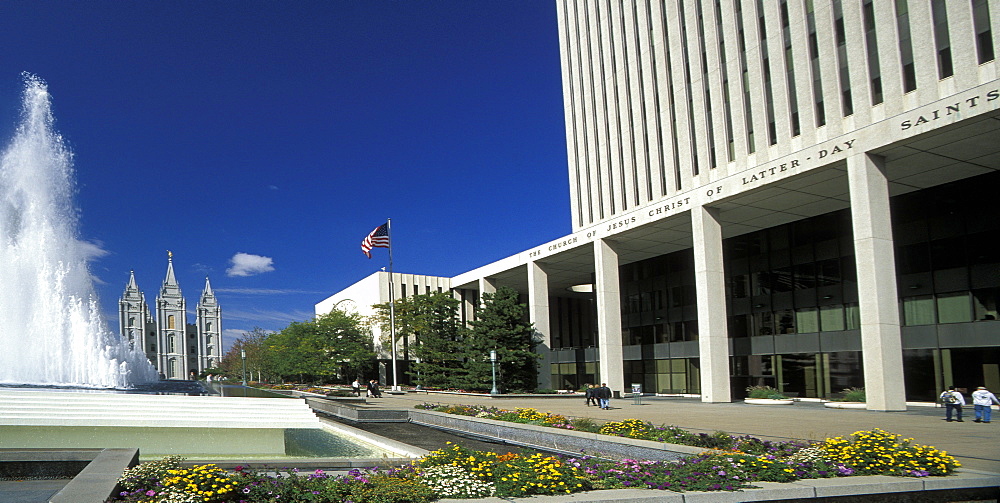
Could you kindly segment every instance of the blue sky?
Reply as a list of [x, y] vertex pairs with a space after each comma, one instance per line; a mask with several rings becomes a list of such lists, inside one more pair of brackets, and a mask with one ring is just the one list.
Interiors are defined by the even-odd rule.
[[386, 250], [377, 248], [371, 261], [359, 250], [360, 241], [375, 227], [392, 217], [395, 271], [452, 276], [571, 232], [555, 2], [540, 0], [217, 2], [189, 1], [152, 2], [12, 0], [0, 3], [0, 142], [7, 147], [17, 123], [24, 70], [48, 82], [58, 129], [74, 153], [82, 236], [104, 252], [91, 264], [103, 306], [115, 328], [117, 303], [132, 269], [149, 302], [154, 300], [166, 270], [166, 250], [173, 250], [176, 275], [192, 310], [208, 275], [222, 303], [227, 340], [254, 327], [276, 330], [311, 317], [313, 304], [388, 264]]

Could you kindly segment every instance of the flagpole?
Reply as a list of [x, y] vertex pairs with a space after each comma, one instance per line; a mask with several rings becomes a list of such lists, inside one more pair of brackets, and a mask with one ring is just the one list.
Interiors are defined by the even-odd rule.
[[399, 391], [397, 379], [397, 361], [394, 316], [394, 293], [393, 270], [392, 249], [391, 226], [391, 219], [387, 219], [387, 231], [389, 244], [388, 248], [389, 252], [389, 281], [390, 313], [390, 332], [392, 359], [392, 391]]

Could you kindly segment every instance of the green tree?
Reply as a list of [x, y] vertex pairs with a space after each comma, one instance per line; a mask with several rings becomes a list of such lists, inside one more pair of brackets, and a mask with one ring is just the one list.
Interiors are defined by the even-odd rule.
[[376, 368], [376, 356], [372, 333], [361, 315], [334, 309], [330, 313], [319, 316], [313, 320], [317, 336], [322, 342], [325, 353], [334, 372], [325, 375], [334, 375], [343, 380], [350, 381], [357, 377], [373, 376]]
[[223, 361], [231, 377], [239, 377], [241, 370], [240, 349], [247, 349], [247, 360], [248, 370], [258, 368], [268, 375], [305, 382], [310, 381], [328, 382], [335, 381], [349, 382], [355, 378], [373, 374], [375, 367], [375, 355], [371, 332], [360, 315], [346, 313], [337, 309], [308, 321], [291, 323], [281, 331], [260, 336], [262, 331], [253, 332], [233, 345]]
[[[447, 293], [434, 293], [398, 299], [394, 304], [397, 351], [401, 345], [404, 359], [412, 360], [409, 373], [412, 382], [425, 387], [446, 388], [459, 387], [463, 381], [465, 352], [462, 342], [466, 331], [457, 318], [459, 301]], [[377, 310], [376, 321], [382, 328], [384, 334], [390, 333], [389, 303], [374, 306]], [[386, 336], [382, 346], [388, 347], [390, 342]]]
[[253, 375], [270, 377], [275, 374], [268, 368], [267, 339], [272, 333], [259, 327], [255, 327], [251, 331], [243, 333], [233, 344], [224, 356], [218, 369], [209, 369], [205, 372], [216, 374], [220, 372], [232, 379], [242, 379], [242, 362], [241, 349], [246, 351], [246, 368], [249, 380]]
[[526, 306], [518, 301], [518, 291], [508, 287], [499, 287], [496, 292], [483, 295], [482, 305], [477, 312], [476, 321], [471, 322], [472, 329], [464, 344], [468, 352], [466, 387], [472, 389], [490, 389], [492, 385], [490, 351], [495, 349], [497, 353], [497, 385], [501, 392], [520, 391], [534, 391], [537, 387], [538, 360], [540, 356], [534, 351], [538, 343], [533, 325], [525, 320]]

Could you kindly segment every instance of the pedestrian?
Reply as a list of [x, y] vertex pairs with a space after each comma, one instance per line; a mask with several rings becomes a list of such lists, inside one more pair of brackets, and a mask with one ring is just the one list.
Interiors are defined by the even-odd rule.
[[591, 384], [587, 384], [585, 391], [585, 398], [586, 398], [585, 402], [588, 407], [592, 405], [597, 405], [597, 400], [595, 394], [594, 396], [595, 390], [595, 385]]
[[996, 396], [992, 393], [984, 386], [979, 386], [977, 390], [972, 393], [973, 405], [974, 403], [975, 418], [974, 422], [979, 423], [991, 423], [991, 407], [993, 403], [1000, 404]]
[[376, 398], [382, 398], [381, 393], [378, 386], [378, 382], [373, 379], [368, 382], [368, 390], [369, 396]]
[[962, 408], [966, 403], [964, 397], [960, 392], [956, 391], [955, 386], [949, 386], [947, 390], [941, 393], [940, 400], [946, 407], [946, 421], [951, 423], [954, 410], [957, 414], [957, 422], [963, 422], [962, 415], [963, 410]]
[[598, 404], [601, 409], [608, 410], [609, 408], [609, 402], [612, 395], [611, 389], [607, 387], [606, 383], [602, 383], [600, 387], [596, 388], [595, 393], [596, 397], [598, 400]]
[[351, 386], [355, 396], [360, 397], [360, 383], [358, 378], [357, 378], [352, 382]]

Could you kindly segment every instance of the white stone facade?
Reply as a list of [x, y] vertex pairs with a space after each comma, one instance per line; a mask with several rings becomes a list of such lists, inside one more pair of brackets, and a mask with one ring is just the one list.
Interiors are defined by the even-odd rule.
[[[579, 380], [607, 382], [613, 390], [625, 390], [638, 375], [659, 391], [697, 393], [707, 402], [729, 402], [745, 383], [772, 383], [805, 396], [831, 396], [840, 382], [865, 386], [870, 410], [904, 410], [908, 393], [919, 396], [954, 382], [961, 386], [1000, 385], [1000, 371], [988, 358], [959, 364], [963, 350], [995, 355], [1000, 345], [996, 308], [1000, 266], [986, 243], [994, 229], [995, 212], [973, 211], [984, 197], [946, 199], [943, 214], [966, 212], [959, 224], [939, 225], [942, 217], [920, 206], [891, 211], [892, 205], [976, 188], [1000, 169], [1000, 71], [994, 54], [1000, 46], [1000, 1], [741, 0], [626, 1], [557, 0], [571, 194], [572, 233], [449, 279], [452, 290], [469, 304], [503, 284], [527, 294], [530, 316], [545, 342], [540, 387], [561, 387], [550, 380], [575, 373]], [[948, 261], [947, 246], [962, 254], [966, 242], [972, 251], [956, 265]], [[830, 234], [810, 242], [802, 237], [819, 230]], [[747, 239], [758, 248], [737, 257]], [[934, 257], [926, 267], [912, 263], [923, 255]], [[807, 272], [831, 265], [833, 272]], [[894, 219], [921, 224], [894, 225]]]

